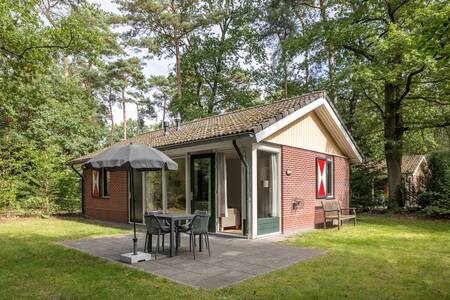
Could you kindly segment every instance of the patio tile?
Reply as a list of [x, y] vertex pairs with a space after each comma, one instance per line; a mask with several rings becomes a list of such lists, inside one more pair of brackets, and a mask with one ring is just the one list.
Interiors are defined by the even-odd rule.
[[[173, 280], [179, 283], [202, 288], [220, 288], [235, 284], [243, 280], [297, 263], [322, 254], [324, 251], [291, 247], [273, 242], [269, 240], [248, 240], [239, 238], [225, 237], [211, 235], [210, 239], [211, 247], [211, 258], [206, 249], [202, 252], [196, 251], [196, 260], [193, 259], [193, 255], [188, 249], [188, 239], [183, 235], [179, 255], [175, 257], [169, 257], [164, 254], [158, 254], [157, 260], [142, 262], [131, 266], [120, 262], [120, 253], [132, 252], [131, 235], [120, 235], [97, 238], [90, 238], [73, 241], [65, 241], [61, 243], [68, 247], [74, 248], [92, 255], [108, 259], [126, 266], [131, 267]], [[138, 250], [142, 251], [144, 245], [145, 235], [139, 232]]]

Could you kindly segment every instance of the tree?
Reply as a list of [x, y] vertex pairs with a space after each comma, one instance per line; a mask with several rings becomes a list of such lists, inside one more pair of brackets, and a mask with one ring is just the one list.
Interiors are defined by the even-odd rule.
[[66, 48], [62, 50], [63, 70], [64, 79], [68, 79], [69, 75], [69, 55], [73, 59], [86, 60], [89, 68], [102, 56], [120, 52], [120, 48], [116, 41], [117, 34], [112, 33], [109, 26], [107, 15], [95, 5], [91, 4], [84, 0], [40, 0], [36, 2], [39, 10], [54, 30], [60, 33], [61, 38], [70, 42]]
[[253, 81], [251, 72], [243, 67], [242, 64], [250, 64], [252, 59], [259, 55], [259, 43], [250, 25], [256, 11], [253, 3], [249, 1], [209, 1], [207, 8], [209, 14], [220, 16], [211, 29], [190, 35], [183, 57], [183, 75], [186, 79], [184, 97], [182, 102], [175, 98], [171, 106], [182, 114], [183, 118], [196, 118], [251, 105], [260, 93], [252, 85]]
[[145, 92], [147, 91], [138, 90], [140, 91], [130, 92], [128, 94], [130, 97], [132, 103], [136, 105], [137, 116], [136, 121], [137, 119], [137, 131], [138, 133], [144, 129], [145, 125], [145, 119], [152, 119], [156, 117], [156, 113], [154, 105], [149, 96]]
[[267, 27], [263, 32], [263, 37], [268, 38], [276, 37], [277, 43], [274, 53], [275, 62], [279, 62], [282, 66], [283, 82], [283, 97], [288, 98], [288, 83], [289, 73], [288, 66], [289, 62], [292, 57], [289, 57], [286, 45], [287, 41], [293, 36], [296, 31], [296, 26], [292, 11], [293, 6], [291, 0], [281, 1], [274, 0], [269, 2], [266, 8], [266, 14], [265, 16]]
[[150, 88], [154, 90], [153, 97], [154, 101], [154, 105], [162, 109], [162, 125], [166, 120], [169, 108], [169, 105], [171, 105], [173, 97], [175, 94], [175, 87], [170, 79], [166, 77], [162, 76], [153, 76], [148, 80]]
[[403, 1], [383, 1], [361, 2], [344, 1], [340, 11], [335, 32], [337, 46], [354, 55], [355, 61], [348, 66], [354, 75], [356, 82], [363, 85], [361, 89], [365, 96], [365, 100], [370, 102], [371, 108], [378, 113], [384, 135], [384, 150], [388, 171], [390, 198], [390, 207], [403, 206], [401, 191], [401, 161], [404, 148], [405, 133], [435, 127], [450, 126], [448, 76], [449, 47], [445, 41], [446, 21], [449, 11], [448, 5], [439, 1]]
[[132, 28], [127, 32], [126, 36], [131, 39], [131, 44], [140, 47], [147, 48], [150, 54], [155, 54], [159, 56], [167, 55], [175, 58], [176, 87], [177, 97], [181, 99], [182, 93], [181, 49], [183, 46], [183, 40], [191, 33], [195, 30], [209, 23], [209, 16], [205, 15], [202, 9], [203, 3], [196, 0], [183, 1], [171, 0], [169, 1], [157, 0], [144, 1], [136, 0], [131, 1], [119, 0], [117, 2], [124, 15], [120, 20], [121, 23], [129, 25]]
[[121, 103], [123, 115], [123, 140], [127, 140], [127, 125], [126, 104], [129, 100], [127, 93], [130, 89], [145, 90], [145, 78], [143, 74], [143, 67], [142, 63], [139, 58], [135, 57], [126, 59], [119, 59], [113, 62], [108, 65], [108, 71], [107, 77], [110, 78], [111, 82], [115, 90], [119, 92], [118, 98], [121, 98]]

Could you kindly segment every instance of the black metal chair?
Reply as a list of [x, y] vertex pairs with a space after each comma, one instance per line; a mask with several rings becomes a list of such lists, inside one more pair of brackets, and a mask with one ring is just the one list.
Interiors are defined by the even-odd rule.
[[[190, 228], [190, 223], [194, 220], [191, 220], [185, 224], [181, 224], [177, 225], [176, 230], [176, 240], [177, 242], [176, 251], [178, 254], [179, 245], [181, 244], [181, 240], [180, 233], [186, 233]], [[208, 216], [208, 211], [194, 210], [194, 215]], [[189, 247], [189, 251], [191, 251], [192, 246], [190, 241]]]
[[207, 247], [209, 256], [210, 256], [210, 247], [208, 229], [209, 218], [208, 214], [204, 215], [197, 214], [190, 223], [186, 224], [187, 227], [182, 227], [180, 231], [177, 230], [177, 235], [180, 232], [183, 232], [189, 235], [190, 241], [190, 252], [191, 248], [194, 256], [194, 261], [196, 257], [195, 254], [196, 242], [195, 237], [199, 235], [199, 242], [201, 242], [201, 239], [204, 238], [206, 247]]
[[164, 235], [170, 233], [170, 227], [166, 225], [153, 214], [145, 214], [145, 221], [147, 230], [145, 244], [145, 249], [144, 251], [148, 252], [152, 252], [152, 241], [153, 235], [157, 235], [157, 242], [155, 254], [155, 260], [159, 252], [159, 248], [160, 236], [162, 236], [162, 247], [164, 252]]

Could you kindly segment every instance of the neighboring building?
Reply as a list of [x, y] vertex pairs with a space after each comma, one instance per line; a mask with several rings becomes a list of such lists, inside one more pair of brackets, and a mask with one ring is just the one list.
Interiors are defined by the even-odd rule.
[[[426, 159], [424, 155], [403, 155], [401, 168], [403, 187], [403, 195], [404, 199], [405, 207], [414, 207], [418, 206], [417, 197], [421, 192], [425, 191], [426, 186], [425, 185], [427, 176], [429, 171]], [[387, 200], [389, 196], [389, 191], [387, 179], [387, 175], [383, 176], [384, 186], [384, 192]], [[384, 171], [386, 168], [385, 163], [383, 167]]]
[[[137, 190], [135, 204], [139, 211], [135, 219], [142, 223], [144, 211], [159, 210], [170, 212], [192, 212], [196, 210], [208, 210], [211, 215], [210, 230], [216, 232], [230, 232], [254, 238], [277, 233], [285, 233], [312, 228], [323, 223], [322, 200], [339, 199], [346, 208], [349, 203], [349, 163], [361, 163], [362, 157], [356, 145], [336, 111], [326, 97], [324, 92], [315, 92], [309, 94], [184, 123], [168, 128], [145, 133], [130, 139], [126, 143], [144, 144], [162, 150], [179, 164], [178, 171], [161, 171], [143, 172], [136, 186]], [[126, 171], [110, 171], [85, 169], [83, 175], [83, 210], [85, 215], [92, 218], [125, 223], [130, 222], [129, 178]], [[69, 161], [71, 165], [83, 163], [90, 158], [92, 154]], [[163, 195], [166, 188], [168, 193], [167, 200]]]

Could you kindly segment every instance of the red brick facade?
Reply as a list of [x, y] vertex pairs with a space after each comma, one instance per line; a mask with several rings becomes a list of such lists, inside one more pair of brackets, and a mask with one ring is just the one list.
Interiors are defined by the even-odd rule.
[[[326, 157], [325, 154], [287, 146], [282, 146], [281, 157], [281, 183], [282, 203], [281, 211], [282, 233], [287, 233], [303, 229], [310, 229], [315, 227], [321, 227], [323, 223], [323, 210], [320, 208], [322, 199], [316, 199], [316, 157]], [[334, 156], [334, 197], [342, 202], [344, 207], [348, 207], [349, 199], [349, 161], [345, 158]], [[294, 199], [300, 199], [300, 205], [294, 210], [292, 203]], [[291, 174], [287, 175], [289, 169]]]
[[92, 197], [92, 178], [91, 169], [86, 169], [83, 174], [84, 182], [84, 211], [86, 216], [91, 218], [108, 221], [124, 223], [128, 223], [128, 175], [127, 171], [114, 171], [110, 173], [110, 198]]

